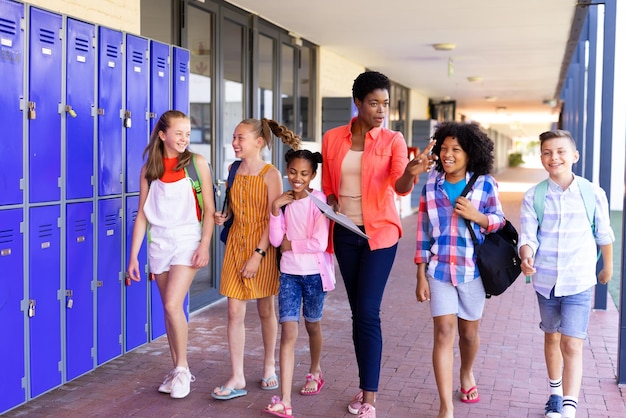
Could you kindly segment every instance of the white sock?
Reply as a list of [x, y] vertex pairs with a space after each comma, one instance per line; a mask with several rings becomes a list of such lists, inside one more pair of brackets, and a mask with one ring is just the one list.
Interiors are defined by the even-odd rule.
[[578, 400], [579, 399], [571, 396], [566, 396], [563, 398], [563, 402], [562, 417], [565, 418], [575, 418]]
[[559, 380], [553, 380], [549, 379], [550, 395], [554, 395], [563, 396], [562, 379], [562, 378], [557, 379]]

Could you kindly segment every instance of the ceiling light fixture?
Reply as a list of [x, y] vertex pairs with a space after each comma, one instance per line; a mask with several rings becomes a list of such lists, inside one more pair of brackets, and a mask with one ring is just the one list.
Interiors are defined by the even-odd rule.
[[467, 79], [468, 81], [473, 83], [477, 82], [481, 82], [483, 81], [483, 77], [481, 76], [468, 76]]
[[432, 45], [435, 50], [440, 51], [450, 51], [455, 49], [456, 48], [456, 44], [452, 43], [436, 43]]
[[489, 102], [494, 102], [498, 100], [497, 96], [487, 96], [486, 95], [485, 100]]

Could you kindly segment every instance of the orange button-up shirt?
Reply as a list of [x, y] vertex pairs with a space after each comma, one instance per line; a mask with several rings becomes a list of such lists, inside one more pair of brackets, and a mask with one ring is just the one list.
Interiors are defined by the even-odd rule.
[[[395, 201], [395, 194], [406, 195], [410, 193], [412, 189], [404, 193], [397, 193], [395, 189], [395, 183], [403, 174], [408, 162], [408, 155], [407, 146], [402, 133], [380, 127], [369, 130], [366, 134], [362, 159], [362, 178], [361, 187], [363, 220], [366, 234], [370, 237], [369, 244], [371, 250], [392, 247], [402, 235], [402, 230], [400, 220]], [[324, 135], [322, 145], [323, 162], [322, 167], [322, 188], [326, 196], [334, 195], [338, 198], [340, 185], [342, 178], [342, 162], [352, 144], [352, 138], [351, 127], [356, 118], [352, 118], [350, 124], [329, 130]], [[332, 234], [328, 249], [332, 249]]]

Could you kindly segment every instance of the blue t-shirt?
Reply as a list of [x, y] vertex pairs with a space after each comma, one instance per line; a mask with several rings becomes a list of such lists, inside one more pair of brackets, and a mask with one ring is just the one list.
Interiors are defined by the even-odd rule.
[[452, 203], [453, 207], [457, 199], [461, 194], [467, 183], [466, 179], [461, 180], [456, 183], [451, 183], [445, 179], [443, 186], [444, 190]]

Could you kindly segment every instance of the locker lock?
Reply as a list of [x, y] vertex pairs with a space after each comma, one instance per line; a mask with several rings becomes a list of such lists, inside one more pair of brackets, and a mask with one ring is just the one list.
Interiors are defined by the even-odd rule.
[[28, 312], [28, 317], [31, 318], [35, 316], [35, 312], [36, 300], [31, 299], [30, 301], [29, 299]]
[[123, 124], [125, 128], [131, 128], [132, 124], [131, 117], [131, 112], [128, 110], [127, 109], [124, 113], [124, 117]]
[[66, 297], [67, 299], [66, 306], [69, 310], [70, 309], [73, 307], [73, 290], [66, 290]]
[[65, 107], [65, 111], [73, 118], [77, 117], [77, 115], [75, 111], [73, 109], [71, 105], [66, 105]]
[[32, 101], [29, 101], [28, 104], [28, 119], [31, 120], [37, 119], [36, 118], [36, 103]]
[[131, 279], [129, 274], [127, 272], [125, 275], [125, 284], [126, 286], [130, 286], [131, 284]]

